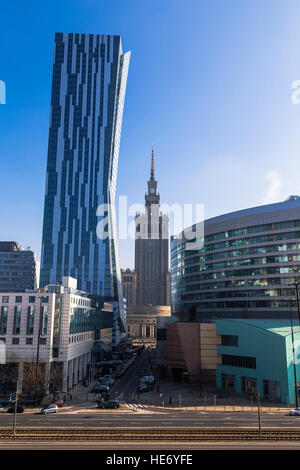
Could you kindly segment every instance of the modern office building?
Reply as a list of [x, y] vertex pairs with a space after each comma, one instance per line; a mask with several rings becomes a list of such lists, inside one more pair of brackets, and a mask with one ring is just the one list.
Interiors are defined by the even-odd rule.
[[[89, 371], [93, 365], [92, 355], [95, 339], [101, 339], [101, 331], [95, 331], [103, 328], [103, 334], [107, 334], [107, 330], [101, 319], [101, 311], [97, 312], [99, 317], [97, 321], [95, 317], [95, 310], [92, 306], [92, 302], [87, 294], [77, 289], [77, 281], [69, 277], [63, 277], [62, 284], [49, 285], [42, 289], [32, 291], [15, 293], [9, 292], [0, 294], [0, 343], [5, 345], [5, 363], [17, 365], [20, 391], [22, 387], [24, 368], [35, 365], [38, 357], [39, 363], [43, 365], [45, 376], [57, 367], [61, 367], [61, 381], [59, 390], [66, 392], [88, 375]], [[7, 378], [3, 376], [4, 366], [0, 366], [0, 394], [2, 385], [6, 387], [8, 383]], [[113, 316], [112, 307], [104, 304], [102, 308], [106, 314]]]
[[35, 289], [38, 285], [38, 264], [35, 257], [35, 253], [29, 249], [24, 250], [15, 242], [0, 242], [0, 292], [21, 292], [27, 289]]
[[[249, 403], [257, 403], [257, 395], [262, 401], [277, 402], [295, 405], [295, 389], [300, 400], [300, 352], [299, 348], [300, 332], [298, 319], [295, 315], [291, 323], [291, 319], [216, 319], [209, 323], [180, 322], [168, 323], [167, 328], [167, 374], [171, 379], [180, 381], [184, 380], [199, 384], [199, 388], [213, 391], [220, 390], [222, 395], [234, 397], [240, 396], [245, 398]], [[293, 340], [295, 351], [295, 367], [294, 369]]]
[[256, 320], [234, 319], [220, 319], [215, 321], [217, 334], [221, 340], [217, 346], [217, 350], [220, 360], [216, 374], [216, 384], [218, 388], [228, 392], [249, 395], [254, 397], [258, 394], [261, 399], [273, 402], [280, 402], [290, 404], [295, 404], [295, 389], [300, 396], [300, 371], [299, 354], [300, 328], [294, 319], [293, 333], [295, 346], [296, 378], [294, 372], [292, 334], [291, 323], [287, 320]]
[[150, 179], [147, 183], [148, 187], [148, 191], [145, 195], [145, 212], [142, 214], [137, 214], [135, 221], [136, 227], [135, 252], [135, 269], [137, 276], [137, 305], [146, 305], [150, 304], [155, 306], [162, 305], [170, 305], [169, 280], [169, 220], [168, 215], [160, 213], [160, 196], [157, 190], [157, 182], [154, 175], [154, 152], [152, 147], [152, 159]]
[[[118, 303], [116, 308], [119, 321], [124, 322], [124, 313], [116, 229], [115, 210], [115, 197], [119, 151], [125, 94], [130, 56], [130, 52], [123, 54], [120, 36], [89, 34], [77, 34], [55, 33], [55, 43], [48, 151], [41, 263], [41, 287], [61, 281], [64, 275], [77, 278], [79, 289]], [[98, 223], [103, 222], [102, 230]]]
[[126, 270], [121, 270], [121, 274], [122, 286], [123, 294], [126, 299], [126, 306], [127, 308], [134, 307], [136, 306], [137, 290], [137, 274], [134, 270], [130, 270], [128, 267]]
[[[204, 237], [202, 249], [194, 250], [187, 249], [184, 237], [173, 238], [171, 244], [172, 310], [181, 320], [199, 322], [210, 321], [214, 318], [268, 318], [272, 319], [289, 318], [290, 299], [295, 297], [295, 288], [290, 284], [300, 281], [300, 198], [292, 195], [287, 201], [246, 209], [215, 217], [204, 221]], [[297, 307], [293, 302], [293, 311]]]

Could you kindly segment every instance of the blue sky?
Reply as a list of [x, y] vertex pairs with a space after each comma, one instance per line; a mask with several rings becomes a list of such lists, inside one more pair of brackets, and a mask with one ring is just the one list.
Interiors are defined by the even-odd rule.
[[[23, 247], [30, 246], [40, 256], [54, 37], [56, 31], [122, 35], [123, 51], [132, 50], [124, 115], [119, 165], [118, 195], [127, 195], [129, 204], [143, 201], [150, 169], [151, 145], [155, 147], [156, 171], [162, 203], [204, 203], [206, 218], [247, 207], [283, 200], [291, 194], [300, 194], [300, 107], [291, 102], [292, 82], [300, 79], [300, 2], [296, 0], [117, 0], [29, 1], [2, 2], [0, 38], [0, 77], [7, 85], [7, 103], [0, 106], [0, 240], [17, 240]], [[120, 241], [121, 267], [133, 266], [133, 241]]]

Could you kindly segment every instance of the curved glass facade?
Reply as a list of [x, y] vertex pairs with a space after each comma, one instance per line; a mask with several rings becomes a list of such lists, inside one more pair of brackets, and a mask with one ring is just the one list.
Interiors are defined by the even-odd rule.
[[204, 231], [203, 248], [196, 250], [187, 250], [183, 237], [171, 239], [172, 312], [183, 319], [199, 321], [214, 317], [265, 318], [289, 318], [290, 299], [295, 297], [295, 288], [289, 284], [300, 281], [300, 202], [298, 198], [280, 203], [256, 207], [209, 219], [204, 222]]

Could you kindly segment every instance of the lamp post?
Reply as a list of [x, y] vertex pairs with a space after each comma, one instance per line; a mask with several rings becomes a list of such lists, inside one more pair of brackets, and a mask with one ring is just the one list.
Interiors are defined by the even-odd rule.
[[42, 327], [42, 299], [48, 297], [44, 295], [42, 296], [37, 296], [35, 297], [40, 299], [39, 322], [39, 325], [37, 343], [37, 348], [36, 363], [35, 378], [36, 394], [36, 398], [37, 396], [37, 383], [38, 375], [39, 359], [40, 343], [40, 339]]
[[14, 414], [13, 425], [13, 434], [15, 437], [16, 433], [16, 416], [17, 410], [18, 394], [18, 384], [19, 382], [17, 381], [15, 396]]
[[295, 282], [290, 284], [291, 285], [295, 286], [296, 293], [296, 297], [298, 313], [299, 324], [300, 326], [300, 313], [299, 296], [298, 287], [300, 284], [300, 282]]
[[296, 408], [298, 408], [299, 407], [298, 402], [298, 391], [297, 384], [296, 365], [295, 356], [294, 337], [293, 328], [292, 309], [292, 299], [290, 299], [290, 314], [291, 330], [292, 342], [293, 362], [294, 378], [295, 394], [295, 398]]

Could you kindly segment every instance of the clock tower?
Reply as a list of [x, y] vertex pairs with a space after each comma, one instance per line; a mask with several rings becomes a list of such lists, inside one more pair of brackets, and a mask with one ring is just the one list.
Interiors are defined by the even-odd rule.
[[157, 181], [155, 180], [154, 171], [154, 150], [152, 145], [152, 153], [151, 170], [150, 179], [147, 183], [148, 187], [148, 193], [145, 194], [145, 204], [146, 208], [151, 210], [151, 206], [154, 205], [159, 205], [160, 201], [160, 197], [158, 192], [157, 194]]
[[169, 220], [168, 215], [160, 213], [160, 196], [157, 190], [157, 182], [154, 175], [154, 150], [152, 146], [152, 153], [150, 179], [147, 181], [148, 191], [145, 195], [145, 213], [137, 215], [135, 219], [136, 228], [135, 245], [135, 269], [137, 277], [137, 288], [136, 293], [137, 301], [137, 305], [150, 305], [157, 306], [170, 305], [170, 291], [169, 256]]

